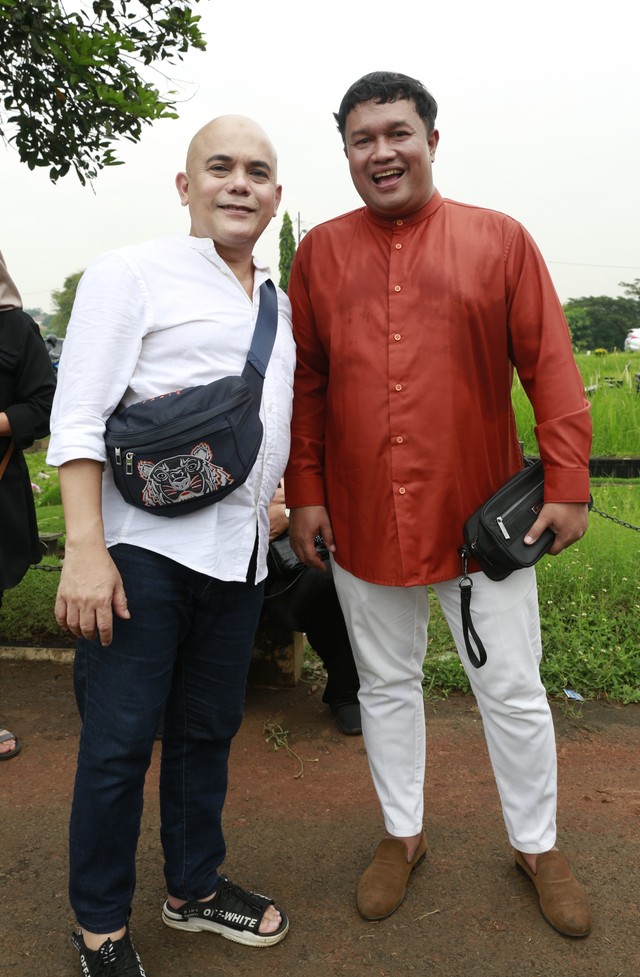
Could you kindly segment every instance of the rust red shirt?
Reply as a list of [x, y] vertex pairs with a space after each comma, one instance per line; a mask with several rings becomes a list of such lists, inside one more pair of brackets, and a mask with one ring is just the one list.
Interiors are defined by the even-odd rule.
[[327, 505], [336, 541], [336, 561], [349, 572], [372, 583], [405, 586], [438, 582], [459, 575], [463, 522], [485, 499], [522, 466], [511, 400], [514, 366], [534, 407], [537, 437], [545, 469], [545, 501], [588, 501], [588, 467], [591, 438], [589, 407], [573, 356], [565, 317], [544, 262], [533, 240], [518, 222], [501, 213], [446, 200], [436, 192], [421, 210], [400, 220], [383, 219], [363, 207], [316, 227], [302, 240], [293, 265], [289, 288], [298, 358], [295, 378], [291, 454], [285, 477], [287, 506]]

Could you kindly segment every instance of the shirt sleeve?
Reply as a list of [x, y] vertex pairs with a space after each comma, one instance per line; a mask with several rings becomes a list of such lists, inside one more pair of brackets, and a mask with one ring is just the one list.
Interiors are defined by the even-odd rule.
[[288, 509], [309, 505], [326, 505], [324, 482], [324, 448], [326, 397], [329, 368], [328, 358], [318, 335], [311, 297], [309, 293], [309, 280], [306, 274], [304, 257], [309, 249], [303, 242], [296, 253], [291, 270], [288, 292], [292, 309], [294, 338], [296, 342], [296, 364], [291, 432], [291, 449], [285, 476], [285, 492]]
[[51, 417], [51, 436], [47, 460], [49, 464], [58, 466], [68, 461], [81, 458], [105, 462], [107, 457], [104, 441], [106, 421], [120, 403], [133, 375], [139, 357], [149, 312], [144, 291], [129, 266], [116, 254], [108, 254], [97, 260], [85, 271], [78, 288], [59, 365], [57, 389]]
[[21, 449], [29, 447], [36, 439], [45, 437], [49, 432], [49, 418], [56, 385], [55, 372], [45, 344], [41, 337], [37, 326], [27, 314], [21, 313], [24, 324], [24, 342], [14, 381], [14, 402], [5, 409], [11, 426], [16, 446]]
[[305, 257], [310, 249], [302, 242], [293, 262], [288, 291], [292, 306], [293, 326], [297, 354], [295, 375], [290, 457], [285, 474], [285, 491], [287, 507], [294, 508], [302, 506], [326, 504], [324, 481], [324, 449], [326, 398], [329, 368], [328, 358], [318, 335], [309, 288], [309, 281], [305, 271]]
[[505, 266], [507, 289], [510, 353], [524, 389], [532, 405], [536, 421], [535, 432], [545, 473], [545, 502], [582, 502], [589, 500], [589, 462], [592, 433], [589, 404], [586, 398], [582, 379], [574, 359], [567, 322], [544, 261], [536, 245], [524, 228], [517, 224], [506, 244]]

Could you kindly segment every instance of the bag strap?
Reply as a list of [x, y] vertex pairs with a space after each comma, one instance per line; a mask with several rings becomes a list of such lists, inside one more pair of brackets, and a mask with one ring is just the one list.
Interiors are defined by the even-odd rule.
[[11, 439], [7, 449], [0, 465], [0, 481], [4, 474], [6, 468], [13, 452], [14, 444], [13, 438]]
[[259, 406], [261, 398], [263, 382], [277, 333], [278, 307], [276, 288], [271, 280], [267, 279], [260, 287], [260, 305], [256, 324], [251, 344], [242, 376], [250, 388], [252, 396]]
[[[477, 669], [483, 666], [487, 660], [487, 654], [483, 644], [473, 625], [470, 606], [473, 583], [467, 572], [468, 564], [468, 549], [464, 546], [459, 549], [462, 560], [462, 576], [459, 582], [459, 587], [461, 595], [461, 611], [463, 635], [468, 656], [472, 665]], [[470, 638], [474, 641], [478, 652], [472, 646]]]

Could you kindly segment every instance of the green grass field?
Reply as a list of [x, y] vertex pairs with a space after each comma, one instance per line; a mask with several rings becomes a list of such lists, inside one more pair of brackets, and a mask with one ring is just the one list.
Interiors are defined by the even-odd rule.
[[[593, 512], [585, 538], [556, 558], [545, 557], [537, 566], [544, 650], [542, 676], [550, 695], [560, 696], [567, 687], [587, 698], [604, 697], [625, 703], [640, 701], [640, 531], [620, 525]], [[598, 388], [590, 393], [594, 424], [594, 455], [632, 457], [640, 456], [640, 393], [635, 390], [634, 374], [640, 371], [640, 353], [576, 357], [586, 385]], [[42, 644], [64, 642], [52, 615], [59, 573], [32, 568], [19, 586], [7, 592], [0, 621], [0, 641]], [[431, 594], [432, 612], [429, 647], [425, 667], [425, 694], [440, 696], [469, 690], [468, 683], [435, 597]], [[56, 470], [46, 467], [44, 451], [26, 454], [33, 482], [40, 490], [35, 495], [40, 533], [65, 532]], [[592, 487], [595, 507], [634, 527], [640, 527], [640, 480], [595, 480]], [[517, 380], [514, 385], [514, 406], [526, 453], [537, 454], [531, 409]], [[622, 386], [607, 386], [606, 378], [622, 379]], [[60, 566], [56, 558], [47, 558], [42, 565]]]
[[[630, 353], [617, 352], [601, 356], [582, 354], [576, 355], [576, 361], [589, 395], [593, 428], [592, 457], [640, 457], [640, 385], [634, 377], [640, 373], [640, 352]], [[523, 441], [526, 454], [538, 455], [538, 449], [534, 433], [535, 422], [532, 408], [517, 377], [515, 377], [512, 395], [518, 432]]]

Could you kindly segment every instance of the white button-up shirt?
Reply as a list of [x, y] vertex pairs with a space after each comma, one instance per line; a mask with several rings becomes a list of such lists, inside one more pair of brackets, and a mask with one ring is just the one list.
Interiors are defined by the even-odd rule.
[[[58, 384], [52, 412], [48, 463], [57, 466], [78, 458], [107, 462], [104, 438], [106, 419], [119, 407], [182, 388], [242, 373], [257, 318], [260, 286], [269, 276], [269, 269], [255, 263], [253, 301], [217, 253], [211, 240], [178, 235], [111, 252], [92, 263], [80, 281], [59, 367]], [[198, 571], [225, 581], [244, 581], [259, 525], [258, 581], [265, 577], [268, 540], [268, 505], [282, 476], [288, 456], [295, 348], [292, 336], [290, 306], [287, 296], [278, 288], [278, 332], [264, 382], [261, 409], [264, 434], [258, 459], [246, 482], [220, 502], [193, 513], [168, 520], [128, 505], [116, 489], [108, 463], [103, 476], [103, 514], [106, 544], [127, 543], [157, 552]]]

